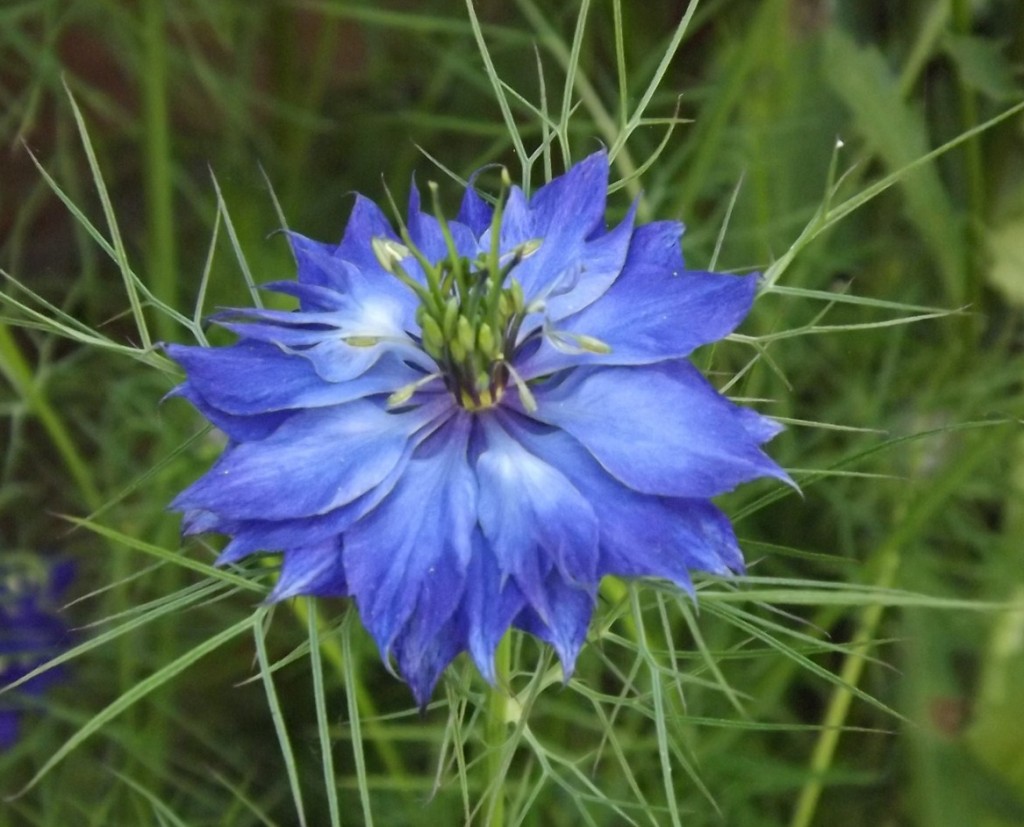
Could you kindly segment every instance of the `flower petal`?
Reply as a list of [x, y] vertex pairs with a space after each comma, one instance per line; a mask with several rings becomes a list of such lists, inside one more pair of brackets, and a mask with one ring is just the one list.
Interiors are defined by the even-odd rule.
[[391, 277], [381, 268], [371, 245], [372, 238], [379, 237], [400, 241], [383, 211], [372, 201], [357, 193], [353, 209], [349, 218], [343, 238], [337, 249], [336, 254], [339, 258], [354, 264], [363, 272], [380, 277], [382, 283]]
[[419, 378], [421, 374], [393, 356], [382, 358], [363, 375], [345, 382], [331, 382], [318, 375], [310, 361], [304, 354], [290, 354], [273, 345], [250, 341], [244, 341], [232, 346], [220, 348], [189, 347], [169, 344], [167, 354], [186, 370], [188, 388], [224, 413], [235, 415], [251, 415], [275, 411], [336, 405], [374, 394], [391, 392]]
[[548, 577], [544, 585], [547, 594], [545, 602], [553, 609], [547, 617], [541, 617], [532, 605], [525, 608], [516, 618], [515, 625], [553, 646], [561, 661], [564, 675], [567, 680], [574, 670], [575, 662], [586, 637], [596, 598], [596, 584], [588, 587], [566, 583], [557, 572], [553, 571]]
[[570, 288], [568, 284], [564, 293], [559, 293], [557, 288], [546, 301], [546, 314], [551, 321], [556, 322], [581, 310], [602, 297], [619, 278], [628, 254], [635, 220], [637, 202], [633, 203], [627, 214], [616, 227], [592, 240], [585, 242], [579, 254], [579, 272]]
[[552, 607], [548, 606], [545, 585], [549, 573], [554, 566], [565, 581], [590, 585], [596, 582], [597, 548], [597, 519], [591, 506], [563, 474], [526, 450], [504, 430], [493, 416], [483, 420], [487, 446], [477, 459], [476, 470], [479, 487], [479, 523], [503, 573], [511, 576], [541, 618], [546, 619], [552, 615]]
[[565, 173], [539, 189], [530, 199], [530, 207], [533, 217], [533, 230], [544, 237], [561, 235], [568, 232], [587, 238], [603, 225], [609, 175], [609, 159], [606, 151], [599, 150], [574, 165]]
[[266, 602], [274, 602], [301, 595], [324, 597], [343, 597], [349, 594], [344, 570], [340, 538], [333, 538], [320, 544], [303, 546], [288, 550], [283, 557], [281, 573], [274, 589], [268, 597]]
[[452, 417], [417, 449], [392, 493], [363, 519], [350, 528], [345, 537], [345, 569], [349, 587], [358, 604], [363, 622], [376, 640], [386, 662], [401, 634], [402, 651], [398, 654], [404, 677], [412, 683], [434, 668], [427, 662], [418, 663], [411, 650], [428, 646], [460, 606], [471, 549], [471, 537], [476, 518], [477, 486], [467, 458], [467, 443], [472, 420], [466, 413]]
[[302, 311], [315, 311], [323, 309], [331, 309], [330, 297], [332, 293], [336, 296], [344, 294], [349, 288], [346, 271], [337, 265], [336, 260], [338, 246], [315, 241], [295, 232], [288, 232], [288, 239], [296, 261], [298, 286], [309, 288], [302, 298]]
[[312, 547], [338, 542], [347, 529], [377, 506], [394, 489], [412, 453], [414, 446], [408, 446], [405, 454], [384, 480], [353, 501], [321, 514], [280, 520], [253, 519], [235, 520], [223, 519], [208, 512], [189, 512], [186, 517], [190, 530], [185, 533], [216, 532], [229, 535], [232, 539], [217, 558], [216, 565], [224, 565], [236, 562], [252, 554], [260, 552], [283, 552], [288, 556], [292, 549]]
[[597, 513], [601, 554], [597, 575], [661, 577], [689, 590], [692, 586], [689, 572], [695, 570], [719, 574], [743, 571], [743, 559], [728, 519], [708, 500], [660, 497], [639, 493], [624, 486], [601, 467], [579, 443], [563, 431], [540, 428], [515, 415], [502, 414], [502, 423], [512, 436], [532, 453], [539, 456], [566, 475], [590, 503], [601, 503]]
[[287, 519], [322, 514], [356, 499], [384, 480], [401, 459], [408, 443], [416, 432], [442, 413], [436, 404], [393, 415], [372, 402], [358, 400], [345, 405], [296, 413], [265, 439], [229, 447], [213, 468], [171, 503], [176, 510], [207, 510], [227, 519]]
[[291, 411], [272, 411], [264, 414], [246, 415], [234, 415], [225, 412], [205, 399], [192, 384], [186, 381], [169, 392], [163, 399], [178, 397], [186, 399], [212, 424], [229, 437], [232, 442], [244, 442], [264, 439], [280, 427], [295, 412]]
[[469, 228], [478, 239], [490, 226], [493, 216], [493, 209], [476, 191], [474, 185], [476, 174], [469, 178], [469, 184], [465, 191], [456, 220]]
[[756, 290], [757, 276], [736, 277], [709, 273], [684, 273], [680, 275], [635, 262], [626, 266], [618, 279], [598, 300], [556, 326], [558, 333], [569, 334], [570, 344], [573, 334], [594, 337], [610, 347], [610, 353], [596, 353], [581, 349], [558, 349], [547, 340], [517, 368], [524, 379], [547, 375], [570, 366], [599, 364], [618, 365], [644, 364], [686, 356], [698, 346], [719, 340], [736, 328], [750, 310]]
[[[434, 215], [422, 211], [419, 191], [414, 182], [410, 192], [410, 200], [408, 212], [407, 227], [411, 240], [430, 262], [437, 263], [448, 256], [448, 249], [440, 223]], [[475, 258], [479, 251], [476, 235], [470, 228], [456, 220], [448, 222], [448, 227], [456, 248], [461, 256], [471, 259]]]
[[788, 481], [786, 474], [758, 447], [759, 441], [750, 435], [750, 415], [724, 398], [689, 363], [679, 361], [653, 366], [636, 367], [580, 368], [559, 384], [542, 384], [533, 388], [538, 407], [531, 417], [563, 429], [582, 443], [604, 468], [624, 484], [642, 493], [684, 497], [711, 497], [733, 489], [737, 484], [767, 475]]
[[494, 660], [497, 647], [513, 620], [525, 605], [525, 600], [515, 581], [504, 575], [493, 551], [478, 528], [473, 534], [473, 548], [466, 579], [466, 591], [463, 600], [463, 612], [466, 617], [466, 645], [483, 677], [493, 684], [496, 679]]
[[528, 303], [553, 291], [575, 289], [583, 278], [583, 271], [587, 263], [586, 250], [587, 243], [603, 225], [608, 175], [608, 161], [606, 153], [598, 151], [534, 193], [525, 212], [521, 203], [521, 194], [516, 187], [510, 192], [502, 222], [502, 250], [507, 252], [515, 245], [531, 239], [540, 239], [541, 243], [537, 251], [518, 265], [512, 273], [520, 283]]

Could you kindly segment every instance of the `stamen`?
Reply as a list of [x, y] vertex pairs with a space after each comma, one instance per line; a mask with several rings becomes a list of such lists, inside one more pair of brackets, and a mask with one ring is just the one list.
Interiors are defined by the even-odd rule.
[[437, 379], [442, 378], [442, 373], [432, 373], [414, 382], [407, 385], [392, 393], [387, 400], [387, 407], [392, 408], [398, 407], [409, 401], [414, 394], [423, 386]]

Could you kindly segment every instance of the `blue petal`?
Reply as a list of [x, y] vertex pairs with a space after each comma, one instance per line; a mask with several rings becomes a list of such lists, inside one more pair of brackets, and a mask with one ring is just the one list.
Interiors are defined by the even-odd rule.
[[599, 228], [603, 226], [609, 175], [609, 160], [606, 152], [602, 150], [592, 154], [570, 168], [565, 174], [554, 179], [535, 193], [529, 202], [533, 218], [533, 229], [544, 237], [558, 236], [570, 230], [584, 238], [588, 238]]
[[[607, 157], [603, 152], [594, 154], [539, 190], [526, 206], [522, 202], [522, 195], [516, 187], [511, 190], [502, 220], [502, 250], [507, 251], [517, 244], [533, 239], [541, 240], [540, 248], [515, 268], [513, 275], [521, 284], [528, 303], [558, 292], [569, 293], [582, 285], [587, 265], [587, 242], [598, 237], [597, 231], [603, 227], [608, 171]], [[628, 232], [619, 240], [623, 258], [627, 248]], [[593, 281], [604, 289], [607, 285], [599, 274], [595, 274]], [[608, 269], [599, 265], [599, 247], [595, 252], [594, 269]], [[611, 280], [618, 270], [616, 266], [607, 281]]]
[[538, 351], [517, 368], [524, 379], [546, 375], [569, 366], [593, 364], [625, 365], [646, 364], [687, 355], [698, 346], [719, 340], [736, 328], [750, 310], [756, 291], [757, 276], [737, 277], [706, 273], [673, 274], [638, 261], [627, 265], [618, 279], [598, 301], [557, 325], [557, 331], [594, 337], [610, 347], [611, 353], [599, 354], [585, 351], [569, 352], [557, 349], [547, 339]]
[[[419, 189], [414, 184], [411, 188], [407, 227], [411, 240], [430, 262], [436, 263], [448, 257], [449, 252], [440, 223], [436, 217], [421, 210]], [[448, 221], [448, 227], [459, 255], [471, 259], [475, 258], [479, 251], [476, 235], [470, 228], [457, 221]]]
[[189, 389], [223, 412], [232, 415], [249, 415], [281, 410], [329, 406], [380, 393], [389, 393], [417, 379], [422, 375], [391, 355], [382, 359], [370, 370], [357, 378], [344, 382], [325, 381], [315, 370], [308, 357], [284, 352], [276, 346], [258, 342], [244, 341], [233, 346], [218, 348], [191, 347], [175, 345], [166, 346], [167, 353], [186, 370]]
[[338, 249], [337, 245], [330, 245], [315, 241], [295, 232], [289, 232], [288, 237], [297, 266], [297, 277], [299, 285], [311, 288], [303, 297], [302, 306], [303, 311], [314, 311], [324, 309], [331, 309], [329, 296], [332, 292], [336, 294], [346, 292], [349, 286], [344, 269], [338, 266], [335, 259]]
[[[338, 260], [335, 267], [345, 271], [348, 282], [344, 292], [337, 293], [328, 312], [311, 313], [307, 311], [297, 314], [289, 311], [261, 310], [246, 311], [247, 315], [284, 324], [301, 324], [320, 323], [336, 327], [346, 335], [375, 336], [401, 336], [406, 330], [413, 329], [418, 302], [415, 294], [395, 277], [382, 271], [367, 272], [348, 262]], [[302, 301], [313, 291], [319, 304], [327, 305], [329, 300], [324, 289], [277, 281], [266, 286], [278, 292], [293, 295]]]
[[494, 660], [496, 648], [513, 620], [525, 605], [524, 597], [514, 581], [504, 576], [492, 549], [477, 529], [473, 536], [473, 550], [466, 579], [466, 591], [463, 601], [463, 612], [466, 618], [466, 644], [480, 672], [489, 682], [494, 683], [496, 679]]
[[473, 234], [478, 238], [490, 227], [493, 216], [493, 208], [482, 198], [476, 192], [474, 187], [475, 173], [470, 179], [464, 194], [460, 208], [456, 218], [458, 222], [469, 227]]
[[399, 673], [406, 679], [417, 705], [422, 709], [428, 704], [437, 682], [446, 667], [465, 647], [466, 634], [465, 621], [460, 612], [450, 616], [438, 629], [431, 629], [428, 636], [420, 626], [411, 624], [397, 637], [392, 646]]
[[596, 584], [589, 587], [566, 583], [557, 572], [551, 572], [544, 585], [547, 595], [546, 601], [552, 608], [552, 613], [547, 617], [541, 617], [532, 606], [526, 607], [515, 620], [516, 626], [551, 644], [560, 658], [566, 680], [572, 674], [578, 654], [585, 640], [596, 597]]
[[363, 622], [376, 640], [386, 662], [401, 634], [403, 643], [399, 664], [407, 681], [420, 684], [432, 674], [433, 666], [429, 662], [417, 663], [410, 649], [428, 646], [459, 608], [471, 552], [471, 537], [476, 519], [477, 485], [467, 458], [467, 443], [472, 421], [468, 413], [454, 416], [416, 450], [393, 493], [363, 519], [350, 528], [345, 537], [345, 568], [349, 587], [358, 604]]
[[545, 583], [553, 566], [566, 581], [591, 585], [596, 582], [597, 550], [597, 519], [590, 504], [563, 474], [526, 450], [502, 428], [494, 417], [483, 418], [487, 446], [475, 463], [479, 486], [479, 522], [503, 573], [511, 576], [542, 620], [550, 617], [553, 609], [548, 605]]
[[687, 590], [691, 588], [690, 571], [701, 571], [719, 575], [744, 572], [744, 562], [732, 527], [727, 517], [708, 500], [673, 498], [654, 498], [634, 494], [633, 508], [626, 509], [627, 498], [609, 500], [609, 512], [602, 524], [602, 573], [621, 576], [664, 578]]
[[286, 420], [272, 435], [260, 441], [231, 446], [207, 474], [177, 497], [171, 507], [180, 510], [208, 510], [228, 519], [286, 519], [324, 513], [354, 500], [384, 480], [400, 460], [412, 435], [440, 413], [437, 409], [426, 406], [400, 414], [391, 414], [378, 405], [361, 399], [341, 406], [303, 411]]
[[[524, 193], [519, 187], [513, 186], [509, 191], [503, 208], [499, 238], [499, 247], [502, 252], [508, 252], [527, 241], [537, 238], [534, 229], [528, 202]], [[481, 245], [486, 249], [490, 249], [490, 234], [486, 233], [481, 238]], [[514, 273], [518, 279], [522, 265], [521, 263]]]
[[498, 644], [524, 606], [524, 599], [512, 580], [502, 583], [503, 577], [486, 542], [478, 530], [472, 536], [473, 547], [465, 578], [465, 591], [456, 611], [432, 637], [403, 633], [399, 635], [393, 647], [401, 674], [408, 675], [414, 696], [421, 707], [426, 704], [442, 671], [459, 652], [468, 649], [482, 676], [493, 684], [497, 679], [494, 660]]
[[318, 544], [289, 549], [284, 555], [278, 582], [267, 600], [273, 602], [300, 595], [324, 597], [345, 597], [348, 592], [343, 563], [341, 542], [337, 537]]
[[263, 414], [239, 416], [227, 413], [207, 401], [187, 380], [167, 394], [165, 399], [179, 397], [187, 400], [212, 424], [229, 437], [232, 442], [244, 442], [266, 438], [285, 422], [294, 412], [290, 411], [273, 411]]
[[629, 251], [637, 205], [635, 201], [627, 214], [617, 227], [584, 244], [580, 254], [578, 278], [572, 288], [559, 295], [557, 289], [546, 301], [546, 312], [549, 319], [557, 321], [578, 312], [603, 296], [620, 276]]
[[20, 715], [18, 711], [10, 710], [0, 709], [0, 752], [9, 749], [17, 742], [20, 731]]
[[641, 576], [665, 578], [686, 589], [691, 588], [690, 570], [698, 570], [718, 574], [743, 571], [743, 559], [730, 523], [723, 513], [707, 500], [659, 497], [637, 493], [615, 480], [570, 436], [559, 430], [540, 430], [505, 414], [502, 421], [516, 439], [531, 451], [562, 471], [595, 507], [599, 522], [601, 556], [598, 575]]
[[392, 278], [381, 267], [371, 246], [372, 238], [379, 237], [400, 241], [385, 214], [374, 202], [357, 193], [355, 203], [347, 224], [343, 239], [339, 245], [336, 254], [340, 258], [353, 263], [367, 273], [372, 273], [383, 280]]
[[766, 475], [788, 481], [786, 474], [758, 447], [759, 441], [751, 436], [751, 415], [722, 397], [689, 362], [677, 361], [654, 366], [577, 369], [564, 382], [538, 385], [533, 389], [539, 409], [530, 416], [565, 430], [582, 443], [606, 470], [626, 485], [642, 493], [684, 497], [706, 498], [729, 491], [739, 484]]
[[199, 531], [213, 531], [229, 535], [233, 538], [217, 559], [217, 565], [226, 565], [258, 552], [274, 552], [283, 551], [288, 554], [290, 549], [322, 545], [340, 538], [347, 529], [377, 506], [394, 488], [404, 471], [413, 450], [412, 445], [384, 480], [353, 501], [323, 514], [276, 520], [257, 519], [229, 520], [212, 515], [212, 520], [204, 515], [209, 512], [193, 512], [200, 515]]

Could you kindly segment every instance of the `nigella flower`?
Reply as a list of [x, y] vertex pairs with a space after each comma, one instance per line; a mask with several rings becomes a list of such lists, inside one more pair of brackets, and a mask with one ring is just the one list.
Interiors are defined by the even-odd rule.
[[468, 651], [485, 677], [493, 681], [495, 646], [512, 625], [553, 644], [568, 676], [585, 637], [602, 575], [663, 577], [690, 589], [690, 571], [738, 572], [744, 565], [730, 523], [709, 499], [756, 477], [786, 475], [759, 447], [779, 430], [776, 424], [723, 398], [685, 358], [693, 349], [731, 333], [752, 307], [757, 279], [688, 271], [680, 254], [681, 224], [665, 221], [636, 226], [635, 207], [610, 231], [604, 220], [609, 158], [599, 151], [528, 197], [507, 181], [494, 207], [469, 188], [454, 221], [445, 220], [432, 185], [433, 214], [424, 211], [414, 187], [406, 224], [397, 232], [374, 202], [358, 196], [341, 244], [321, 244], [292, 233], [298, 280], [267, 285], [299, 300], [297, 312], [252, 309], [223, 312], [216, 321], [240, 337], [228, 348], [167, 347], [188, 375], [175, 392], [189, 400], [230, 439], [214, 467], [176, 499], [172, 507], [185, 513], [185, 533], [216, 531], [231, 537], [218, 562], [229, 563], [260, 551], [284, 554], [274, 601], [296, 595], [351, 596], [389, 666], [393, 662], [424, 705], [444, 667], [462, 650]]
[[[68, 626], [57, 612], [57, 600], [68, 585], [73, 574], [72, 566], [66, 562], [51, 566], [35, 555], [17, 555], [7, 552], [0, 559], [0, 689], [21, 679], [60, 652], [68, 634]], [[0, 750], [11, 748], [19, 736], [23, 705], [10, 701], [11, 694], [0, 697]], [[45, 672], [10, 691], [31, 696], [38, 696], [60, 679], [60, 669]]]

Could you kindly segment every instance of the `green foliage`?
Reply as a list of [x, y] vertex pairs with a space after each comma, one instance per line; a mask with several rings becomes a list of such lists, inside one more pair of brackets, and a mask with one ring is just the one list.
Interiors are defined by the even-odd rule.
[[[1021, 330], [1023, 7], [1011, 0], [844, 4], [798, 0], [613, 3], [291, 0], [276, 3], [16, 0], [0, 8], [3, 159], [0, 163], [0, 431], [3, 435], [0, 547], [73, 555], [81, 570], [69, 614], [81, 631], [64, 660], [69, 674], [0, 768], [0, 824], [487, 824], [1016, 825], [1024, 812], [1019, 696], [1024, 691]], [[690, 265], [766, 272], [755, 313], [734, 338], [699, 358], [719, 385], [790, 425], [771, 450], [802, 485], [803, 496], [765, 483], [726, 498], [750, 562], [749, 578], [698, 581], [696, 601], [661, 584], [606, 581], [588, 645], [567, 685], [546, 649], [520, 634], [505, 641], [509, 684], [493, 693], [460, 658], [423, 717], [383, 666], [351, 607], [331, 600], [259, 606], [276, 576], [273, 559], [216, 570], [211, 539], [184, 543], [165, 505], [219, 453], [218, 439], [180, 401], [159, 402], [178, 379], [157, 342], [222, 340], [202, 322], [212, 309], [264, 300], [256, 285], [291, 275], [284, 225], [325, 240], [339, 236], [352, 192], [403, 192], [410, 177], [460, 180], [485, 163], [503, 163], [524, 186], [537, 186], [602, 142], [614, 156], [613, 214], [638, 197], [643, 218], [683, 217]]]

